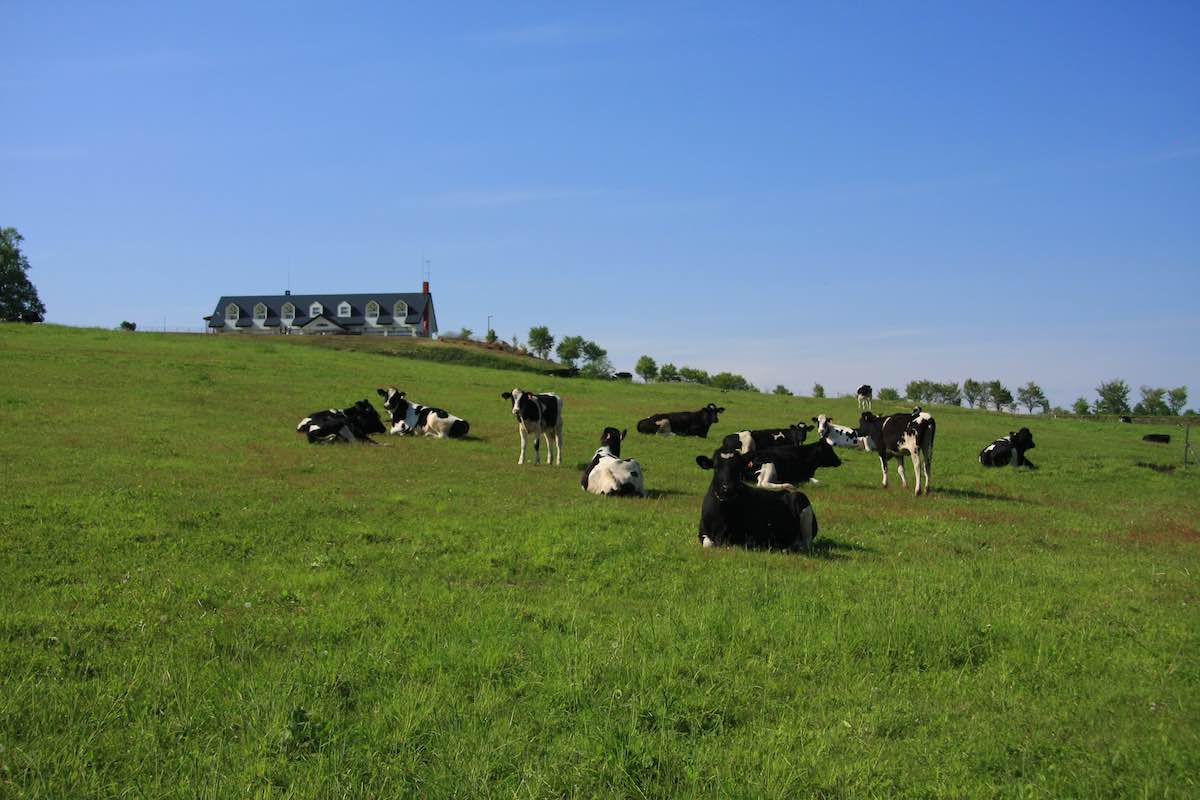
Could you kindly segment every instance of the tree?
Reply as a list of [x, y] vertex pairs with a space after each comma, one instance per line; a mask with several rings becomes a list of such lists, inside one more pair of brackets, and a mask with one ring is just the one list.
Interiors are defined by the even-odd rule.
[[548, 326], [535, 326], [530, 329], [527, 337], [529, 349], [542, 359], [547, 359], [554, 345], [554, 338], [551, 334]]
[[492, 344], [496, 342], [498, 338], [496, 333], [494, 329], [489, 328], [486, 334], [485, 339], [488, 344]]
[[681, 379], [679, 372], [673, 363], [667, 362], [660, 367], [658, 375], [659, 380], [663, 382], [679, 382]]
[[1095, 413], [1100, 414], [1121, 415], [1130, 414], [1128, 399], [1130, 389], [1123, 379], [1113, 379], [1102, 383], [1095, 389], [1099, 398], [1095, 404]]
[[643, 355], [639, 359], [635, 366], [634, 372], [642, 378], [645, 383], [653, 382], [658, 375], [658, 367], [654, 359], [647, 355]]
[[920, 403], [930, 400], [929, 394], [931, 387], [929, 380], [920, 379], [911, 381], [906, 385], [905, 392], [905, 397], [910, 400]]
[[1167, 394], [1167, 404], [1170, 410], [1173, 415], [1179, 415], [1186, 404], [1188, 398], [1186, 386], [1182, 386], [1169, 390]]
[[581, 356], [583, 347], [585, 340], [580, 336], [565, 336], [559, 343], [555, 351], [560, 361], [565, 364], [571, 367], [575, 367], [575, 363]]
[[580, 370], [582, 374], [589, 377], [602, 378], [609, 378], [613, 370], [613, 366], [607, 357], [607, 351], [591, 340], [584, 342], [580, 349], [585, 360], [585, 366]]
[[957, 406], [961, 404], [962, 394], [958, 384], [955, 382], [937, 382], [932, 384], [932, 392], [934, 402], [950, 405]]
[[962, 393], [970, 407], [975, 407], [976, 403], [981, 401], [985, 395], [985, 389], [984, 385], [974, 379], [968, 378], [962, 383]]
[[1080, 416], [1085, 416], [1090, 414], [1090, 404], [1085, 398], [1079, 397], [1073, 404], [1072, 409], [1073, 413]]
[[824, 387], [819, 383], [814, 383], [812, 390], [812, 397], [818, 399], [823, 399], [826, 395]]
[[757, 391], [756, 387], [744, 377], [740, 375], [727, 372], [721, 372], [710, 377], [709, 384], [715, 387], [726, 390], [745, 391]]
[[792, 396], [793, 393], [786, 387], [781, 384], [775, 387], [772, 393], [776, 395], [785, 396]]
[[0, 320], [11, 321], [42, 322], [45, 315], [45, 307], [38, 297], [36, 289], [28, 279], [29, 262], [20, 249], [20, 243], [24, 239], [15, 228], [11, 227], [0, 228]]
[[708, 385], [711, 379], [706, 371], [685, 366], [679, 369], [679, 375], [684, 382], [699, 384], [704, 385]]
[[1167, 393], [1166, 388], [1155, 388], [1147, 386], [1140, 386], [1141, 401], [1133, 408], [1133, 413], [1141, 415], [1164, 416], [1170, 415], [1170, 410], [1165, 400]]
[[470, 339], [474, 333], [472, 329], [464, 326], [461, 330], [459, 336], [463, 339]]
[[1018, 388], [1017, 397], [1021, 405], [1026, 406], [1030, 414], [1035, 406], [1040, 406], [1048, 409], [1049, 403], [1041, 387], [1031, 380], [1025, 386]]
[[122, 321], [119, 326], [122, 331], [136, 332], [136, 323], [129, 321]]
[[899, 393], [894, 387], [882, 387], [878, 393], [878, 398], [883, 401], [899, 401], [900, 397]]
[[1001, 381], [997, 380], [993, 380], [985, 383], [985, 394], [983, 400], [985, 403], [990, 401], [996, 410], [1000, 411], [1013, 403], [1014, 399], [1011, 391], [1004, 387]]

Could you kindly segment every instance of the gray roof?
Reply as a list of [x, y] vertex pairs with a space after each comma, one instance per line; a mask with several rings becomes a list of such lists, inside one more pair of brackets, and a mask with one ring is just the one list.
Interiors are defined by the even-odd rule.
[[[362, 326], [365, 322], [366, 305], [373, 300], [381, 306], [378, 321], [385, 324], [392, 322], [392, 312], [395, 302], [403, 300], [409, 309], [403, 323], [419, 326], [428, 309], [431, 333], [438, 332], [431, 293], [360, 293], [350, 294], [221, 296], [207, 325], [214, 328], [225, 327], [225, 310], [230, 303], [237, 304], [240, 314], [238, 327], [242, 320], [252, 319], [255, 306], [261, 302], [267, 307], [267, 327], [278, 327], [283, 305], [289, 302], [294, 305], [296, 314], [292, 324], [298, 326], [303, 325], [310, 321], [309, 310], [314, 301], [322, 305], [325, 316], [343, 327]], [[351, 305], [351, 317], [337, 317], [338, 306], [345, 301]]]

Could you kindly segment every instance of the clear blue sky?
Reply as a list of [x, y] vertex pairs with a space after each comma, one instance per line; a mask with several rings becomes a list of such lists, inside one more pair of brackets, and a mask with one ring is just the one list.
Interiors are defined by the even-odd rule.
[[818, 380], [831, 392], [903, 384], [910, 378], [1038, 380], [1056, 403], [1066, 404], [1107, 378], [1192, 388], [1192, 407], [1200, 397], [1200, 3], [598, 4], [5, 3], [0, 68], [0, 224], [18, 227], [50, 320], [74, 325], [198, 326], [221, 294], [282, 291], [311, 292], [416, 290], [422, 254], [430, 260], [441, 327], [483, 329], [488, 313], [505, 339], [536, 324], [597, 340], [625, 370], [642, 354], [806, 392]]

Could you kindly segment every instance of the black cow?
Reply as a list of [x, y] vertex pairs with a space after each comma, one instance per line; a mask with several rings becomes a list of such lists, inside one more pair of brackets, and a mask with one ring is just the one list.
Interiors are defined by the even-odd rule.
[[736, 450], [744, 454], [758, 449], [788, 445], [798, 446], [803, 444], [812, 426], [803, 423], [799, 423], [786, 428], [780, 428], [742, 431], [726, 436], [723, 440], [723, 449], [730, 450]]
[[832, 468], [840, 466], [842, 462], [828, 441], [823, 438], [815, 443], [799, 446], [784, 446], [757, 450], [745, 455], [746, 478], [757, 482], [758, 487], [775, 491], [795, 491], [798, 485], [808, 482], [819, 483], [814, 476], [817, 469], [824, 467]]
[[620, 459], [621, 443], [627, 432], [607, 427], [603, 430], [600, 440], [601, 445], [581, 476], [581, 485], [584, 490], [601, 495], [630, 495], [645, 496], [643, 470], [636, 460]]
[[928, 493], [936, 425], [933, 416], [917, 407], [910, 413], [901, 413], [879, 417], [868, 411], [861, 414], [859, 427], [856, 431], [865, 449], [876, 452], [879, 456], [883, 477], [882, 486], [888, 488], [887, 460], [891, 457], [897, 457], [897, 471], [903, 486], [907, 487], [903, 466], [903, 456], [908, 455], [912, 458], [916, 481], [915, 494]]
[[512, 402], [512, 413], [517, 419], [521, 445], [521, 449], [518, 464], [524, 463], [528, 435], [532, 435], [534, 439], [535, 464], [540, 463], [540, 443], [542, 435], [546, 438], [548, 451], [547, 456], [548, 465], [553, 460], [561, 466], [561, 454], [563, 423], [562, 411], [563, 403], [561, 397], [554, 393], [536, 394], [515, 388], [511, 391], [502, 393], [502, 397]]
[[1037, 467], [1025, 456], [1026, 452], [1035, 448], [1032, 435], [1028, 428], [1023, 427], [1019, 430], [994, 441], [982, 450], [979, 455], [979, 462], [985, 467], [999, 467], [1011, 464], [1016, 467], [1024, 466], [1033, 469]]
[[1133, 421], [1131, 416], [1125, 415], [1121, 415], [1119, 419], [1121, 423], [1132, 424]]
[[424, 405], [408, 400], [405, 393], [395, 387], [377, 388], [377, 393], [384, 398], [384, 405], [389, 414], [392, 425], [390, 433], [433, 436], [439, 438], [460, 438], [467, 435], [470, 427], [468, 422], [451, 414], [443, 409]]
[[298, 424], [297, 431], [306, 434], [309, 443], [333, 443], [339, 441], [354, 442], [358, 441], [375, 444], [370, 438], [370, 434], [385, 434], [386, 430], [378, 414], [366, 398], [349, 407], [342, 409], [331, 409], [312, 413]]
[[872, 406], [872, 400], [873, 390], [870, 385], [864, 384], [859, 387], [856, 391], [856, 396], [860, 410], [870, 410]]
[[746, 485], [742, 479], [746, 469], [746, 455], [718, 449], [712, 458], [697, 455], [696, 462], [701, 468], [714, 470], [713, 478], [703, 501], [698, 538], [703, 547], [737, 545], [752, 548], [789, 549], [809, 548], [818, 531], [817, 521], [809, 499], [801, 492], [787, 493], [773, 492]]
[[640, 433], [653, 434], [696, 436], [706, 439], [709, 428], [719, 420], [718, 415], [726, 410], [711, 403], [696, 412], [672, 412], [655, 414], [638, 422], [637, 429]]
[[1153, 443], [1169, 444], [1171, 440], [1171, 436], [1168, 434], [1147, 434], [1142, 437], [1142, 441]]

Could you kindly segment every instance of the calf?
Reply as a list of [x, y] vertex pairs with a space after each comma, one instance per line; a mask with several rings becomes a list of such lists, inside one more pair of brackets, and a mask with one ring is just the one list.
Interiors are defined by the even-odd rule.
[[607, 426], [602, 433], [600, 440], [601, 445], [582, 474], [581, 485], [584, 490], [599, 495], [635, 495], [644, 497], [645, 493], [642, 468], [636, 460], [624, 460], [620, 458], [620, 448], [627, 431], [621, 431]]
[[384, 398], [384, 405], [390, 416], [392, 434], [433, 436], [439, 438], [460, 438], [466, 436], [469, 431], [469, 423], [451, 414], [443, 409], [422, 405], [406, 399], [405, 393], [395, 387], [377, 388], [377, 393]]
[[714, 475], [703, 501], [698, 538], [703, 547], [738, 545], [750, 548], [791, 549], [809, 549], [819, 530], [809, 499], [802, 493], [779, 493], [748, 486], [743, 481], [747, 457], [739, 453], [719, 450], [711, 457], [697, 456], [696, 462], [703, 469], [713, 469]]
[[758, 449], [788, 445], [798, 446], [804, 443], [807, 433], [813, 428], [803, 423], [799, 423], [788, 428], [782, 428], [741, 431], [727, 436], [723, 439], [722, 448], [726, 450], [735, 450], [744, 454]]
[[915, 494], [929, 493], [930, 474], [936, 425], [933, 416], [917, 407], [910, 413], [901, 413], [878, 417], [869, 411], [862, 413], [857, 435], [864, 440], [863, 448], [876, 452], [879, 456], [883, 477], [882, 486], [888, 488], [887, 462], [889, 457], [897, 457], [896, 468], [903, 486], [907, 488], [902, 459], [905, 454], [912, 458], [916, 481]]
[[817, 469], [823, 467], [835, 468], [842, 464], [829, 441], [822, 439], [809, 445], [776, 447], [753, 451], [745, 456], [745, 479], [755, 480], [760, 488], [775, 491], [796, 491], [797, 485], [808, 482], [820, 483], [814, 476]]
[[386, 430], [376, 411], [366, 398], [349, 407], [342, 409], [332, 409], [315, 412], [301, 420], [297, 427], [297, 432], [306, 433], [309, 444], [324, 443], [334, 443], [339, 441], [375, 443], [369, 436], [374, 433], [383, 434]]
[[1025, 453], [1035, 447], [1032, 435], [1028, 428], [1022, 428], [1018, 431], [1012, 432], [1007, 436], [996, 440], [983, 449], [979, 455], [979, 462], [985, 467], [999, 467], [1011, 464], [1016, 467], [1024, 466], [1032, 469], [1036, 469], [1035, 465], [1025, 457]]
[[856, 396], [860, 410], [870, 410], [872, 405], [872, 400], [873, 390], [871, 386], [864, 384], [859, 387], [856, 391]]
[[518, 464], [524, 464], [528, 436], [533, 435], [535, 454], [535, 464], [540, 463], [540, 443], [542, 435], [547, 440], [547, 464], [553, 462], [561, 465], [561, 454], [563, 423], [562, 411], [563, 401], [558, 395], [552, 393], [536, 394], [515, 388], [510, 392], [505, 392], [500, 396], [512, 402], [512, 413], [517, 418], [521, 447]]
[[655, 414], [638, 422], [637, 429], [640, 433], [653, 434], [697, 436], [706, 439], [709, 428], [719, 420], [719, 414], [726, 410], [711, 403], [696, 412], [672, 412]]
[[862, 449], [862, 441], [854, 429], [846, 426], [833, 424], [832, 418], [824, 414], [811, 418], [815, 424], [818, 436], [827, 440], [834, 446], [858, 449]]

